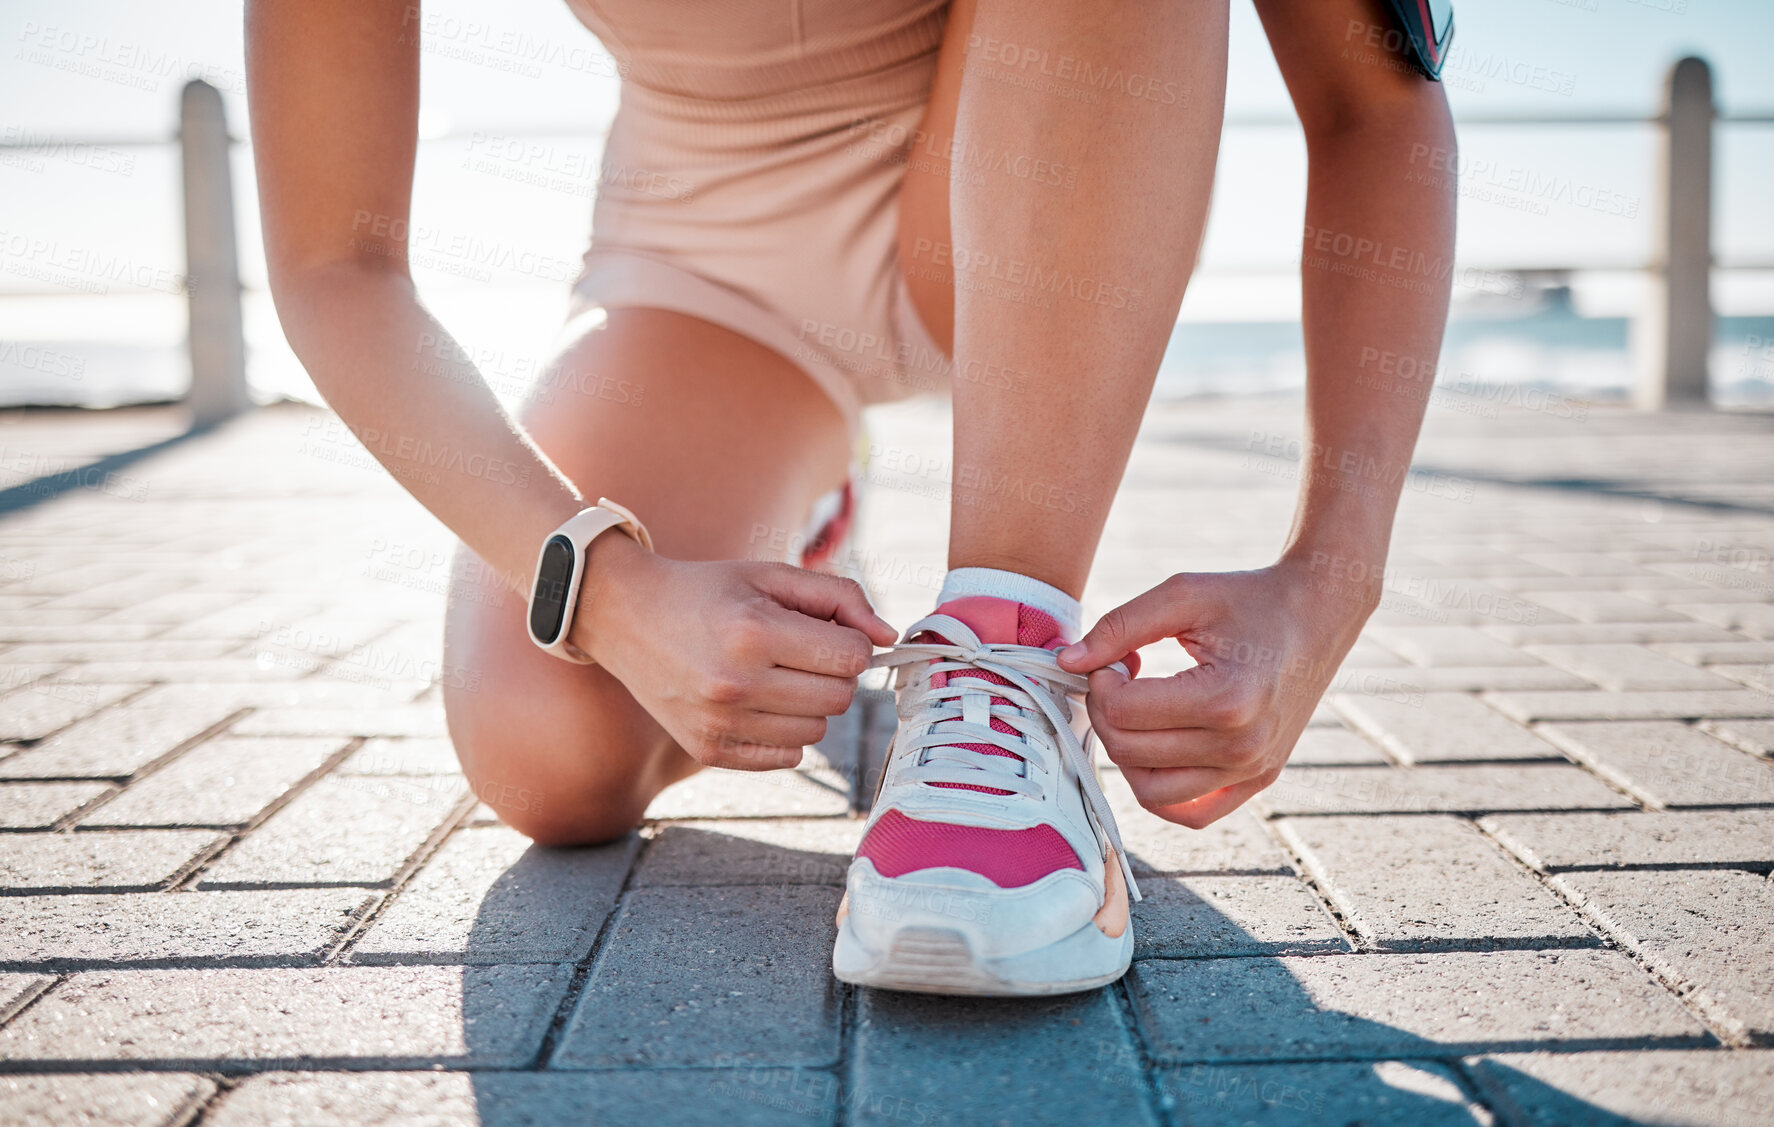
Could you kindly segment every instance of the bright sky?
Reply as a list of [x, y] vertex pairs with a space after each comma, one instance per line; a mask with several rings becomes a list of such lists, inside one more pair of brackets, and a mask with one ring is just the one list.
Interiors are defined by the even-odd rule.
[[[434, 141], [422, 147], [414, 222], [503, 242], [535, 260], [576, 262], [589, 230], [588, 182], [520, 182], [464, 166], [475, 133], [558, 131], [559, 159], [595, 159], [599, 134], [615, 108], [616, 84], [589, 35], [559, 0], [445, 0], [427, 3], [422, 128]], [[1667, 65], [1689, 52], [1709, 58], [1724, 111], [1774, 113], [1774, 4], [1767, 0], [1459, 0], [1455, 49], [1445, 75], [1456, 114], [1655, 113]], [[205, 76], [225, 91], [235, 132], [246, 131], [239, 0], [7, 0], [0, 18], [0, 142], [167, 137], [174, 131], [178, 89], [189, 75]], [[1461, 131], [1467, 170], [1458, 247], [1463, 264], [1486, 269], [1537, 266], [1637, 267], [1650, 255], [1653, 135], [1645, 126], [1495, 127], [1474, 124]], [[176, 151], [132, 148], [75, 158], [27, 149], [0, 155], [0, 293], [57, 289], [18, 264], [19, 238], [128, 256], [143, 278], [178, 269], [181, 260]], [[1287, 275], [1297, 258], [1305, 160], [1296, 128], [1290, 127], [1228, 130], [1202, 269], [1220, 282], [1191, 288], [1185, 319], [1286, 317], [1298, 287]], [[1722, 127], [1716, 155], [1715, 246], [1722, 263], [1774, 264], [1774, 125]], [[1249, 3], [1234, 0], [1228, 113], [1233, 119], [1286, 114], [1286, 96]], [[1724, 275], [1715, 288], [1721, 312], [1774, 312], [1774, 274]], [[1594, 313], [1628, 312], [1638, 279], [1621, 273], [1579, 284], [1579, 305]], [[236, 164], [248, 284], [262, 284], [249, 151]], [[486, 304], [487, 285], [537, 288], [538, 274], [465, 279], [447, 269], [418, 273], [428, 291], [474, 290]], [[16, 301], [0, 301], [0, 340], [17, 332]], [[497, 48], [515, 38], [542, 59], [536, 63]]]

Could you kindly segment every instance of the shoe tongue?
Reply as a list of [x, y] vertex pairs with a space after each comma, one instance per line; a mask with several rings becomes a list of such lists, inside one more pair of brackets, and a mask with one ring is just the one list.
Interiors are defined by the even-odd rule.
[[983, 643], [1014, 644], [1049, 648], [1065, 642], [1057, 622], [1052, 616], [1036, 608], [1007, 599], [987, 596], [969, 596], [951, 600], [938, 607], [936, 613], [955, 618], [968, 626]]
[[[982, 643], [1011, 644], [1053, 648], [1064, 643], [1057, 621], [1045, 612], [1013, 600], [987, 596], [969, 596], [951, 600], [939, 606], [935, 612], [954, 618], [968, 626]], [[948, 684], [951, 678], [961, 677], [1008, 684], [1000, 675], [983, 671], [939, 674], [932, 682], [939, 686]], [[959, 744], [980, 753], [1015, 759], [1023, 758], [994, 745]], [[937, 787], [974, 790], [1001, 795], [1010, 792], [986, 786], [945, 783], [930, 783]], [[990, 726], [995, 730], [1009, 734], [1016, 730], [1002, 720], [993, 717]], [[1005, 698], [992, 697], [993, 704], [1009, 703]]]

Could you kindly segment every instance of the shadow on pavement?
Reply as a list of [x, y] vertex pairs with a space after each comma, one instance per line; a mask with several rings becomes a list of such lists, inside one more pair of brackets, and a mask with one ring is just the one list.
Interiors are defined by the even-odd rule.
[[[980, 1124], [1136, 1124], [1438, 1125], [1490, 1123], [1471, 1080], [1450, 1063], [1462, 1056], [1509, 1051], [1624, 1047], [1600, 1042], [1445, 1043], [1356, 1016], [1323, 1009], [1278, 955], [1212, 956], [1244, 930], [1206, 902], [1163, 916], [1188, 934], [1155, 937], [1175, 952], [1203, 936], [1201, 957], [1140, 958], [1122, 984], [1085, 994], [1043, 999], [959, 999], [849, 989], [829, 977], [831, 922], [847, 857], [675, 824], [664, 832], [695, 835], [694, 849], [718, 884], [695, 885], [693, 872], [650, 872], [643, 856], [587, 967], [571, 1011], [558, 1013], [536, 1060], [544, 1072], [474, 1072], [471, 1083], [478, 1121], [488, 1127], [573, 1123], [700, 1124], [819, 1123]], [[1497, 1060], [1483, 1065], [1484, 1104], [1514, 1108], [1506, 1123], [1570, 1125], [1683, 1122], [1682, 1117], [1625, 1118]], [[490, 990], [465, 989], [463, 1036], [471, 1058], [508, 1051], [512, 1001]], [[535, 846], [485, 896], [467, 952], [510, 944], [512, 909], [507, 896]], [[1633, 1047], [1698, 1047], [1707, 1039], [1684, 1038]], [[1245, 1047], [1223, 1053], [1215, 1042]]]

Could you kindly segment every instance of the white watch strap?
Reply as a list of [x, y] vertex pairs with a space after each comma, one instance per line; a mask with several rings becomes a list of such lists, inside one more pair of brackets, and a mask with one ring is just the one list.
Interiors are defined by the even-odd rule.
[[573, 547], [572, 571], [565, 582], [560, 623], [556, 637], [550, 641], [537, 636], [532, 616], [526, 615], [527, 627], [532, 641], [546, 652], [575, 664], [595, 664], [595, 660], [568, 640], [581, 592], [587, 553], [592, 542], [610, 529], [620, 529], [648, 550], [652, 548], [651, 538], [645, 527], [630, 510], [606, 498], [600, 498], [597, 505], [580, 511], [547, 537], [540, 552], [531, 594], [532, 608], [540, 587], [549, 545], [559, 538], [565, 538]]

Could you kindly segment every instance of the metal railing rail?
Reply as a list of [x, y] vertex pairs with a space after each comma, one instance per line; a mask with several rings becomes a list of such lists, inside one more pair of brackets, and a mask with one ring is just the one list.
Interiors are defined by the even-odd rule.
[[[1709, 276], [1714, 269], [1774, 270], [1774, 260], [1720, 260], [1711, 253], [1713, 137], [1717, 125], [1774, 125], [1774, 110], [1720, 112], [1714, 101], [1711, 69], [1703, 59], [1688, 56], [1673, 64], [1665, 78], [1661, 108], [1657, 114], [1598, 111], [1561, 115], [1503, 112], [1456, 115], [1456, 126], [1548, 128], [1646, 126], [1657, 128], [1659, 152], [1653, 220], [1653, 253], [1649, 263], [1585, 264], [1540, 269], [1644, 271], [1652, 282], [1652, 295], [1635, 321], [1632, 337], [1635, 373], [1634, 404], [1642, 409], [1705, 405], [1713, 318]], [[182, 91], [180, 125], [177, 137], [47, 137], [0, 141], [0, 151], [39, 150], [44, 146], [135, 148], [179, 144], [182, 159], [191, 390], [187, 399], [199, 425], [214, 423], [248, 407], [238, 239], [235, 227], [230, 149], [251, 143], [229, 132], [220, 92], [203, 80], [193, 80]], [[1229, 115], [1225, 128], [1282, 128], [1298, 125], [1290, 114]], [[505, 137], [571, 136], [572, 129], [527, 127], [499, 131]], [[475, 132], [451, 131], [424, 141], [471, 138]], [[1233, 270], [1220, 274], [1271, 273]]]

